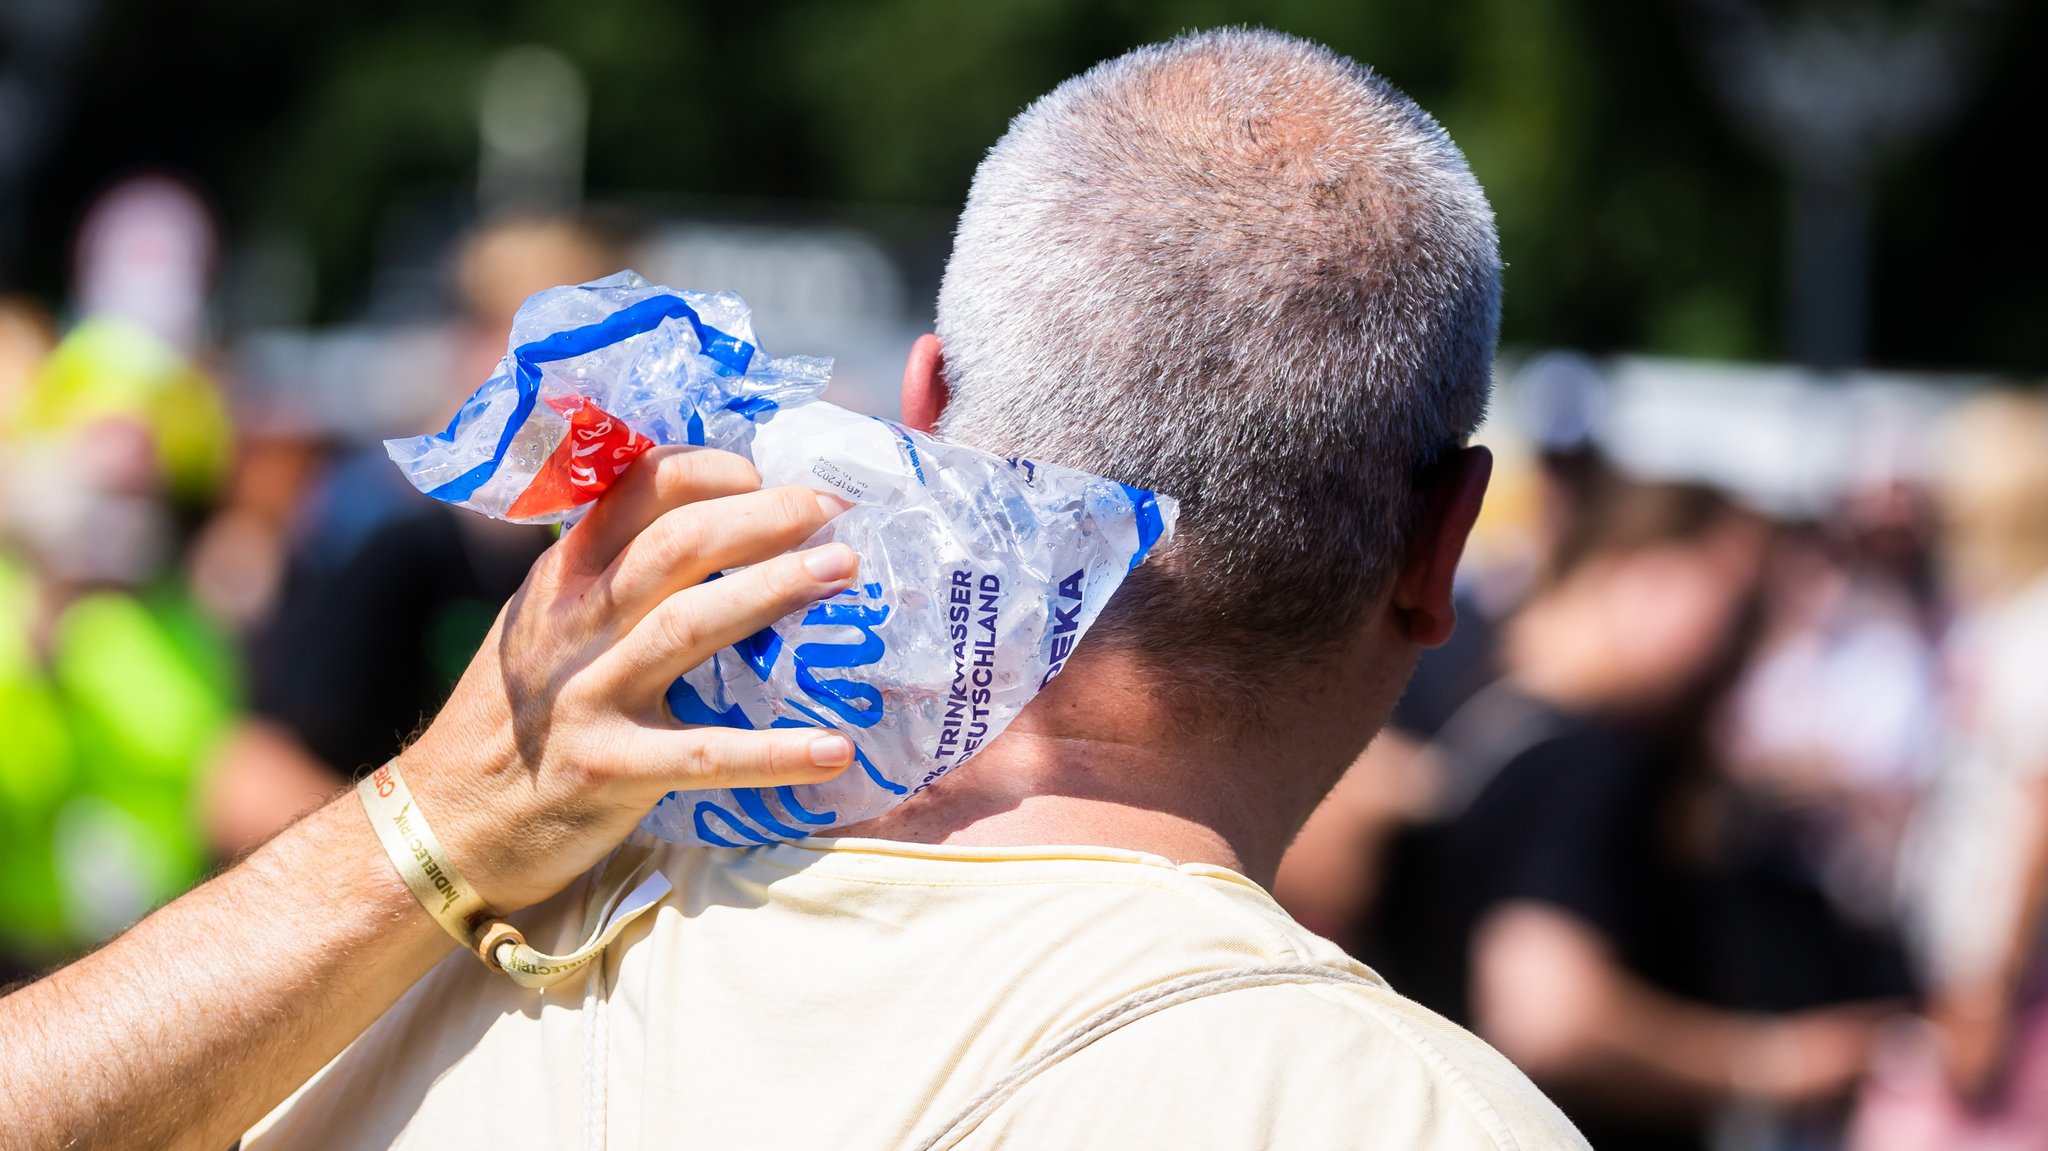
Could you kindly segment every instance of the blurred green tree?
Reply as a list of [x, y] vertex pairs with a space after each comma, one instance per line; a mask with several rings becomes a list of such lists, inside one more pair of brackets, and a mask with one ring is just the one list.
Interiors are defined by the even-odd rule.
[[[457, 195], [476, 179], [476, 89], [486, 63], [507, 45], [547, 44], [582, 67], [590, 85], [587, 186], [595, 199], [651, 193], [857, 201], [945, 208], [957, 205], [981, 153], [1030, 99], [1094, 61], [1186, 29], [1249, 22], [1307, 35], [1370, 64], [1433, 111], [1464, 147], [1497, 209], [1509, 271], [1504, 337], [1515, 342], [1719, 357], [1780, 356], [1785, 188], [1772, 159], [1739, 133], [1717, 99], [1688, 0], [1354, 0], [877, 0], [718, 5], [645, 0], [363, 0], [348, 6], [301, 6], [286, 0], [106, 0], [74, 71], [68, 116], [26, 202], [35, 222], [19, 279], [50, 295], [62, 291], [66, 227], [98, 184], [141, 163], [185, 169], [218, 197], [231, 235], [295, 235], [315, 256], [323, 316], [348, 313], [373, 267], [389, 207], [427, 189]], [[2025, 6], [1983, 71], [1979, 96], [1962, 119], [1916, 154], [1895, 159], [1877, 180], [1872, 359], [1883, 362], [2048, 370], [2048, 344], [2038, 334], [2048, 288], [2026, 269], [2048, 255], [2048, 236], [2017, 175], [2046, 82], [2018, 48], [2048, 23], [2048, 6]]]

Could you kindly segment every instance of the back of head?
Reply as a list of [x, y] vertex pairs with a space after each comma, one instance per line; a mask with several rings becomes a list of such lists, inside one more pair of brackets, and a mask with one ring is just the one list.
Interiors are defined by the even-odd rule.
[[1254, 680], [1347, 631], [1398, 567], [1414, 513], [1417, 470], [1472, 431], [1484, 413], [1497, 327], [1500, 267], [1491, 210], [1459, 151], [1429, 115], [1365, 67], [1319, 46], [1275, 33], [1229, 29], [1139, 49], [1068, 81], [1021, 114], [979, 168], [940, 293], [937, 321], [950, 397], [939, 431], [983, 449], [1079, 467], [1179, 497], [1183, 512], [1174, 545], [1139, 569], [1098, 626], [1096, 644], [1127, 646], [1209, 674]]
[[1602, 561], [1628, 557], [1657, 549], [1701, 545], [1732, 526], [1757, 522], [1714, 488], [1692, 483], [1640, 481], [1611, 477], [1586, 495], [1584, 506], [1576, 509], [1577, 525], [1559, 544], [1544, 574], [1539, 594], [1569, 581], [1581, 571]]
[[1564, 540], [1548, 571], [1508, 626], [1504, 660], [1521, 688], [1568, 710], [1605, 713], [1675, 725], [1674, 730], [1692, 731], [1744, 667], [1760, 634], [1762, 578], [1772, 536], [1769, 522], [1703, 485], [1615, 479], [1607, 482], [1578, 514], [1580, 528]]
[[532, 294], [557, 285], [582, 283], [616, 273], [625, 266], [624, 245], [617, 229], [600, 217], [541, 213], [508, 214], [488, 220], [464, 239], [456, 258], [456, 278], [465, 312], [498, 339], [502, 339], [520, 305]]

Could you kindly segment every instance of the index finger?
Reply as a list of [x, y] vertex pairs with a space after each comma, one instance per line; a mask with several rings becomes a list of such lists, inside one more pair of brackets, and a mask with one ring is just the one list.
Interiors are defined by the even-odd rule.
[[605, 571], [633, 540], [668, 511], [687, 504], [754, 491], [760, 487], [760, 476], [749, 461], [733, 453], [698, 447], [668, 445], [652, 449], [635, 461], [563, 542], [566, 563], [574, 573], [593, 576]]

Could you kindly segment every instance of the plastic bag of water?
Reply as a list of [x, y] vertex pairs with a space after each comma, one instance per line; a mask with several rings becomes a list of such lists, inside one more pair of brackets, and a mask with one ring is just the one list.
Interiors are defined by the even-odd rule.
[[594, 283], [539, 292], [519, 310], [501, 366], [439, 434], [387, 442], [388, 453], [417, 487], [437, 499], [517, 522], [573, 521], [649, 446], [679, 442], [731, 451], [751, 459], [767, 486], [798, 485], [838, 495], [854, 504], [805, 545], [843, 540], [861, 557], [856, 586], [721, 651], [672, 685], [667, 702], [680, 722], [751, 728], [809, 726], [836, 729], [854, 740], [857, 765], [830, 781], [809, 786], [671, 793], [648, 815], [644, 827], [670, 841], [734, 847], [793, 839], [872, 818], [930, 784], [986, 746], [1059, 671], [1125, 576], [1173, 529], [1174, 500], [1069, 468], [1022, 458], [1004, 459], [821, 402], [829, 360], [763, 355], [739, 296], [674, 290], [625, 272]]

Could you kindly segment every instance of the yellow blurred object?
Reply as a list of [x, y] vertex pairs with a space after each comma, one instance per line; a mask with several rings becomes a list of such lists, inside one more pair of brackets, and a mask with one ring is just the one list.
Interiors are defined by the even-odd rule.
[[582, 283], [612, 274], [625, 265], [625, 256], [615, 239], [586, 221], [562, 215], [510, 216], [487, 224], [466, 240], [458, 260], [458, 278], [463, 300], [473, 318], [501, 339], [518, 308], [531, 294], [562, 284]]
[[61, 437], [102, 418], [135, 418], [152, 433], [162, 476], [173, 496], [193, 498], [209, 496], [226, 475], [232, 448], [232, 425], [225, 401], [212, 379], [175, 348], [138, 325], [114, 317], [95, 317], [78, 324], [54, 349], [18, 399], [11, 417], [0, 423], [13, 438]]
[[55, 344], [54, 330], [47, 313], [33, 302], [22, 298], [0, 298], [0, 438], [7, 433], [8, 419]]
[[2000, 597], [2026, 586], [2048, 571], [2048, 404], [2031, 394], [1998, 390], [1975, 397], [1961, 406], [1948, 424], [1936, 487], [1948, 536], [1947, 561], [1957, 591], [1970, 600]]
[[1480, 441], [1494, 454], [1494, 467], [1479, 517], [1472, 532], [1467, 551], [1495, 564], [1513, 561], [1526, 562], [1542, 527], [1542, 488], [1539, 464], [1534, 452], [1523, 439], [1496, 433]]

